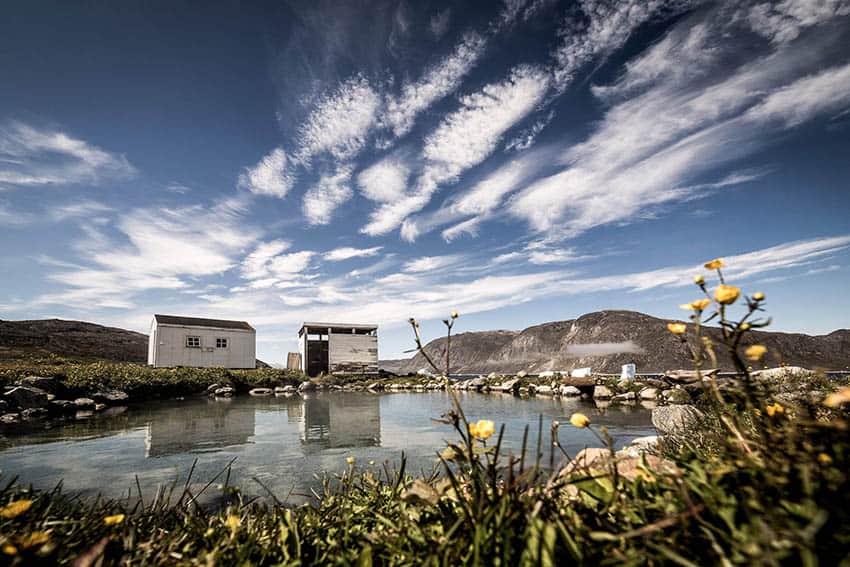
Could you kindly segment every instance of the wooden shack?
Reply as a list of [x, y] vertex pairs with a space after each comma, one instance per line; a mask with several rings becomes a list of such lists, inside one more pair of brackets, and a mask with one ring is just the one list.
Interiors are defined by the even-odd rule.
[[301, 368], [308, 376], [316, 376], [323, 373], [341, 375], [348, 374], [364, 375], [378, 373], [378, 325], [363, 324], [304, 322], [299, 332], [299, 345], [301, 356]]

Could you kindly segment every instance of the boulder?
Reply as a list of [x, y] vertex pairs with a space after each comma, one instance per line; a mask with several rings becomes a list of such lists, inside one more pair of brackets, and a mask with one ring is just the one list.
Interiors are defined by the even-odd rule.
[[61, 399], [50, 400], [48, 407], [48, 411], [55, 413], [70, 413], [76, 411], [77, 407], [72, 401]]
[[554, 394], [554, 391], [552, 387], [548, 385], [540, 385], [535, 388], [535, 395], [543, 395], [550, 396]]
[[17, 413], [7, 413], [0, 416], [0, 424], [14, 424], [18, 423], [20, 419], [20, 415]]
[[249, 391], [249, 395], [254, 396], [269, 396], [274, 394], [274, 390], [270, 388], [261, 387], [259, 388], [254, 388]]
[[698, 382], [701, 377], [710, 377], [714, 375], [718, 372], [718, 368], [705, 371], [698, 372], [695, 370], [677, 370], [667, 371], [664, 376], [667, 381], [675, 383], [687, 383]]
[[594, 387], [593, 394], [593, 398], [596, 399], [606, 400], [611, 398], [615, 395], [612, 390], [605, 386], [599, 385]]
[[685, 389], [678, 388], [662, 391], [662, 396], [665, 402], [672, 404], [689, 404], [692, 400], [690, 395]]
[[649, 388], [644, 388], [639, 392], [639, 396], [641, 400], [648, 400], [650, 401], [658, 399], [658, 389], [653, 387], [647, 387]]
[[317, 388], [313, 382], [309, 381], [304, 381], [299, 385], [298, 390], [300, 392], [308, 392], [315, 391]]
[[22, 420], [32, 420], [42, 418], [48, 414], [47, 409], [39, 407], [40, 408], [31, 408], [25, 409], [20, 412], [20, 416]]
[[634, 392], [627, 392], [625, 393], [616, 395], [611, 398], [612, 401], [617, 402], [628, 402], [636, 400], [637, 396]]
[[56, 379], [52, 377], [28, 376], [20, 380], [19, 384], [25, 386], [37, 388], [45, 391], [49, 393], [56, 393], [60, 385]]
[[502, 383], [501, 388], [502, 391], [506, 392], [517, 393], [520, 387], [521, 383], [520, 378], [513, 378], [515, 379], [508, 380]]
[[566, 377], [561, 379], [561, 384], [566, 385], [573, 386], [579, 388], [587, 388], [595, 386], [597, 380], [592, 376], [588, 376], [586, 377]]
[[632, 382], [632, 380], [627, 378], [622, 378], [618, 381], [617, 385], [617, 389], [623, 390], [627, 389], [631, 386]]
[[793, 366], [786, 366], [761, 370], [750, 373], [754, 377], [770, 381], [785, 380], [793, 378], [806, 378], [814, 376], [815, 372], [801, 367]]
[[562, 385], [559, 390], [560, 395], [564, 397], [573, 397], [581, 395], [581, 391], [577, 388], [573, 386]]
[[47, 392], [39, 388], [28, 386], [17, 386], [4, 393], [6, 400], [11, 402], [19, 408], [26, 409], [46, 406], [48, 402]]
[[517, 379], [518, 378], [523, 378], [527, 376], [529, 374], [524, 370], [521, 371], [516, 374]]
[[211, 394], [215, 392], [215, 390], [217, 390], [222, 387], [219, 383], [214, 383], [207, 387], [206, 391]]
[[234, 388], [228, 386], [224, 386], [216, 389], [213, 394], [218, 397], [229, 397], [233, 396], [235, 392]]
[[640, 437], [633, 439], [631, 443], [631, 447], [635, 447], [640, 451], [654, 450], [658, 445], [661, 439], [661, 437], [657, 435], [649, 436]]
[[681, 435], [685, 433], [704, 417], [703, 413], [692, 405], [682, 404], [674, 404], [656, 408], [652, 410], [651, 420], [653, 425], [662, 435]]
[[91, 398], [97, 402], [112, 405], [119, 405], [126, 402], [129, 398], [128, 394], [122, 391], [114, 389], [107, 390], [101, 390], [91, 395]]
[[77, 410], [87, 410], [95, 408], [95, 401], [90, 398], [77, 398], [73, 402]]
[[469, 385], [470, 389], [479, 390], [487, 384], [487, 378], [481, 376], [477, 377], [479, 378], [475, 378], [469, 381]]
[[101, 412], [107, 409], [107, 404], [101, 403], [95, 403], [94, 410], [98, 412]]
[[493, 379], [497, 377], [497, 374], [495, 372], [491, 372], [487, 377], [488, 378]]

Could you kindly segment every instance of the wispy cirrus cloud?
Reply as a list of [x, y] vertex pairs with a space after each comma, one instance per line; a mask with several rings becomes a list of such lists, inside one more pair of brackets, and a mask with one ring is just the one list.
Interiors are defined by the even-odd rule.
[[310, 225], [325, 225], [329, 223], [336, 209], [351, 198], [353, 194], [351, 187], [351, 177], [353, 168], [348, 165], [340, 165], [331, 173], [323, 174], [317, 182], [307, 190], [303, 199], [303, 212], [305, 217]]
[[337, 248], [327, 252], [322, 256], [329, 261], [341, 261], [354, 258], [369, 257], [377, 255], [383, 248], [382, 246], [374, 246], [376, 247], [365, 248], [343, 247]]
[[280, 198], [284, 198], [295, 182], [296, 178], [293, 161], [282, 148], [276, 148], [265, 156], [254, 166], [246, 169], [238, 178], [238, 186], [255, 194]]
[[79, 184], [97, 184], [106, 179], [127, 179], [135, 176], [138, 172], [123, 155], [112, 153], [57, 129], [36, 127], [22, 122], [14, 121], [0, 127], [0, 184], [24, 187], [32, 187]]

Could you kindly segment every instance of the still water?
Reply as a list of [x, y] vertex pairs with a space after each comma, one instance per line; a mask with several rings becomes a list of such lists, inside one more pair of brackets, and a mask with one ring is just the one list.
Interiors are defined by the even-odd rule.
[[[458, 440], [452, 427], [432, 421], [452, 406], [447, 392], [377, 394], [332, 392], [290, 397], [240, 397], [224, 400], [192, 399], [137, 405], [124, 410], [111, 408], [112, 414], [63, 424], [24, 435], [0, 437], [0, 483], [17, 475], [19, 483], [50, 489], [61, 480], [66, 491], [117, 498], [136, 494], [136, 475], [146, 498], [156, 492], [156, 487], [178, 481], [182, 485], [193, 462], [197, 459], [192, 485], [197, 490], [234, 460], [229, 484], [239, 486], [248, 495], [266, 496], [255, 477], [281, 499], [288, 496], [290, 504], [305, 501], [317, 483], [313, 476], [323, 471], [340, 472], [347, 468], [346, 457], [354, 456], [359, 466], [368, 467], [371, 460], [396, 466], [403, 451], [408, 457], [408, 471], [430, 470], [436, 463], [436, 452], [444, 447], [446, 440]], [[654, 434], [649, 411], [639, 406], [598, 407], [591, 401], [576, 399], [531, 398], [458, 392], [462, 406], [469, 420], [490, 419], [506, 426], [505, 447], [518, 454], [525, 426], [529, 425], [529, 448], [535, 453], [539, 416], [543, 415], [543, 445], [547, 463], [551, 421], [564, 422], [559, 434], [563, 447], [572, 455], [585, 446], [601, 445], [588, 431], [568, 426], [569, 415], [578, 410], [587, 414], [595, 425], [606, 425], [618, 449], [636, 437]]]

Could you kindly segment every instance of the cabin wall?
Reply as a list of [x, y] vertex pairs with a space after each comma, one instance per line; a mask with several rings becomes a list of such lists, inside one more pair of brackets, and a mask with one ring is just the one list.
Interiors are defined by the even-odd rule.
[[[149, 341], [156, 341], [148, 351], [153, 351], [152, 365], [156, 367], [220, 367], [238, 369], [256, 367], [256, 348], [255, 331], [188, 326], [166, 325], [158, 324], [151, 333]], [[201, 348], [186, 347], [186, 336], [201, 336]], [[228, 338], [228, 346], [224, 348], [216, 348], [216, 338]]]
[[369, 335], [341, 333], [332, 333], [329, 337], [329, 373], [351, 373], [358, 374], [378, 372], [378, 337]]

